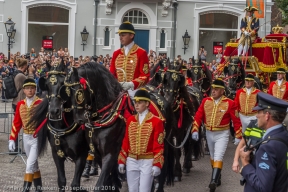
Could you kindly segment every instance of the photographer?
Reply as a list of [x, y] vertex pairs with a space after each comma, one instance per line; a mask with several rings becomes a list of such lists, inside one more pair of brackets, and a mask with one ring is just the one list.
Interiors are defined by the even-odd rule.
[[199, 51], [199, 58], [202, 60], [200, 61], [205, 61], [206, 62], [207, 51], [204, 49], [204, 45], [203, 47], [202, 45]]
[[[242, 167], [240, 170], [241, 175], [245, 178], [246, 182], [244, 189], [244, 192], [287, 192], [288, 188], [287, 162], [288, 142], [288, 133], [285, 126], [281, 125], [285, 118], [288, 105], [288, 102], [282, 100], [265, 93], [259, 91], [258, 96], [258, 105], [252, 109], [258, 111], [257, 116], [258, 127], [266, 131], [263, 136], [263, 140], [256, 151], [255, 156], [250, 165], [250, 153], [254, 150], [249, 148], [246, 152], [245, 147], [240, 149], [240, 156]], [[253, 146], [257, 148], [257, 145]]]

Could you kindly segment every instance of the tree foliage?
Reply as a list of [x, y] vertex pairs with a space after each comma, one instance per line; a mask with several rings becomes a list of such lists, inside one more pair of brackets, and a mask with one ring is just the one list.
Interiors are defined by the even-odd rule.
[[276, 3], [279, 9], [281, 9], [282, 15], [282, 25], [288, 25], [288, 0], [275, 0]]

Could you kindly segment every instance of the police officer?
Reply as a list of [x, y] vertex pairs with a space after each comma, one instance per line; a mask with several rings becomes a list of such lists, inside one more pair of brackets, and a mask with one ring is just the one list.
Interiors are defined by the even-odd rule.
[[258, 95], [258, 105], [253, 109], [258, 111], [257, 116], [258, 122], [258, 126], [262, 129], [266, 131], [263, 137], [263, 141], [256, 152], [251, 164], [250, 163], [250, 157], [251, 149], [245, 152], [244, 147], [240, 150], [240, 158], [243, 166], [240, 170], [241, 175], [246, 179], [246, 182], [244, 192], [287, 192], [288, 190], [287, 158], [288, 150], [288, 133], [286, 129], [282, 124], [285, 117], [288, 105], [288, 102], [282, 100], [265, 93], [260, 92]]
[[235, 137], [239, 142], [242, 136], [242, 131], [241, 124], [236, 107], [234, 101], [224, 96], [224, 92], [225, 86], [224, 82], [220, 79], [215, 79], [211, 86], [212, 88], [211, 97], [204, 98], [199, 108], [195, 115], [192, 131], [192, 139], [198, 141], [198, 132], [203, 120], [206, 127], [206, 136], [209, 149], [210, 153], [210, 160], [212, 168], [212, 172], [211, 181], [209, 185], [210, 192], [214, 192], [217, 186], [221, 185], [221, 171], [223, 167], [223, 160], [224, 156], [228, 143], [229, 139], [229, 135], [230, 121], [232, 120], [236, 134]]

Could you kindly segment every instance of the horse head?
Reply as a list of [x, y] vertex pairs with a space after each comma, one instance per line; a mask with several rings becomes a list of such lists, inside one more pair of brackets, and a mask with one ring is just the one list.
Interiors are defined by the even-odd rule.
[[201, 61], [200, 59], [197, 63], [197, 60], [196, 62], [193, 55], [192, 60], [192, 64], [191, 68], [187, 71], [187, 76], [190, 77], [193, 82], [193, 86], [198, 87], [196, 88], [200, 89], [202, 83], [201, 81], [203, 78], [203, 67], [205, 67], [201, 62]]
[[65, 78], [65, 76], [67, 72], [67, 68], [64, 63], [63, 58], [62, 61], [51, 65], [46, 61], [46, 66], [49, 71], [47, 72], [46, 76], [42, 76], [39, 80], [39, 86], [42, 91], [47, 91], [47, 95], [49, 103], [48, 113], [49, 117], [49, 120], [56, 121], [62, 120], [63, 106], [64, 101], [61, 99], [60, 94], [59, 96], [61, 86], [63, 86]]
[[185, 78], [181, 71], [183, 60], [180, 64], [180, 62], [176, 60], [173, 61], [175, 62], [169, 64], [165, 73], [163, 76], [163, 82], [162, 80], [164, 95], [165, 99], [170, 103], [171, 103], [175, 100], [179, 93], [179, 89], [184, 86], [185, 86]]
[[99, 114], [102, 109], [114, 100], [115, 100], [122, 90], [121, 86], [117, 80], [104, 66], [100, 65], [90, 62], [81, 65], [78, 69], [74, 68], [68, 75], [65, 80], [64, 86], [71, 91], [71, 96], [70, 98], [72, 105], [74, 120], [75, 122], [80, 124], [89, 123], [95, 119], [101, 118]]
[[236, 94], [236, 90], [241, 87], [243, 86], [244, 81], [242, 76], [246, 74], [245, 73], [243, 69], [243, 67], [239, 59], [240, 58], [234, 58], [229, 60], [229, 64], [227, 68], [225, 70], [227, 74], [226, 74], [228, 81], [228, 86], [231, 91], [232, 94]]

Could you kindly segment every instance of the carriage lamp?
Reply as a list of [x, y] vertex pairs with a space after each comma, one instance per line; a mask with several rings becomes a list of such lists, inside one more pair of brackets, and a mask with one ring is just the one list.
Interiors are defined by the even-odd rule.
[[[14, 38], [16, 32], [15, 28], [14, 30], [14, 27], [16, 23], [14, 23], [11, 19], [13, 18], [9, 17], [8, 19], [9, 20], [4, 23], [6, 31], [8, 38], [8, 60], [10, 60], [10, 52], [11, 40], [12, 36]], [[15, 30], [15, 32], [13, 31]]]
[[82, 44], [80, 45], [83, 45], [83, 52], [84, 50], [84, 46], [87, 45], [87, 41], [89, 34], [89, 32], [87, 32], [86, 27], [87, 26], [85, 26], [82, 32], [80, 32], [82, 40]]
[[183, 42], [184, 44], [184, 48], [181, 49], [184, 49], [184, 55], [185, 53], [187, 48], [190, 41], [190, 36], [187, 31], [187, 29], [185, 33], [183, 37], [182, 35]]

